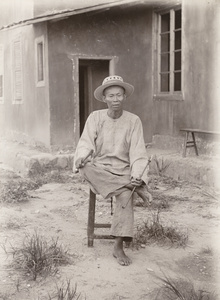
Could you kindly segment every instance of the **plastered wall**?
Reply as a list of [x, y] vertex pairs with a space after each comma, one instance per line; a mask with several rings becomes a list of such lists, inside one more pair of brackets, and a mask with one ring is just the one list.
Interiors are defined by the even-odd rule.
[[180, 135], [180, 127], [190, 127], [208, 130], [219, 130], [218, 104], [219, 100], [217, 94], [217, 88], [218, 84], [216, 78], [217, 72], [216, 65], [219, 65], [217, 52], [217, 46], [219, 43], [218, 36], [218, 28], [217, 24], [218, 14], [218, 6], [216, 1], [196, 0], [191, 1], [187, 0], [182, 2], [183, 25], [182, 39], [183, 55], [183, 101], [154, 101], [153, 111], [154, 117], [154, 134], [173, 135]]
[[[0, 104], [1, 126], [0, 131], [2, 135], [18, 141], [30, 143], [42, 144], [48, 146], [50, 145], [50, 130], [49, 107], [48, 80], [46, 62], [45, 63], [45, 85], [41, 87], [36, 87], [36, 67], [35, 44], [35, 38], [39, 36], [45, 36], [45, 45], [47, 44], [46, 29], [46, 24], [38, 27], [29, 26], [19, 27], [17, 29], [1, 32], [1, 39], [4, 43], [4, 102]], [[13, 41], [18, 38], [21, 38], [22, 50], [22, 70], [23, 90], [22, 101], [19, 103], [14, 103], [14, 94], [13, 73], [13, 62], [12, 57], [13, 53], [12, 49], [13, 45]]]
[[72, 79], [72, 62], [67, 58], [68, 54], [90, 57], [101, 57], [106, 56], [113, 57], [117, 57], [115, 64], [115, 73], [122, 76], [126, 81], [134, 85], [135, 91], [125, 104], [125, 109], [139, 115], [144, 125], [144, 133], [146, 141], [150, 141], [152, 136], [152, 49], [151, 45], [152, 37], [152, 14], [151, 9], [139, 10], [113, 10], [109, 12], [76, 16], [70, 18], [66, 20], [48, 23], [49, 63], [50, 93], [51, 127], [52, 144], [68, 144], [73, 142], [74, 121], [73, 120], [75, 106], [74, 103], [74, 97], [73, 80], [77, 80], [77, 78]]

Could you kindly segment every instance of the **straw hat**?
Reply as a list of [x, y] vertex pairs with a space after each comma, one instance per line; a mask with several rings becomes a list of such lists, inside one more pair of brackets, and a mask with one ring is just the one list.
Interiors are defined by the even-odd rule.
[[124, 88], [126, 96], [128, 97], [133, 93], [134, 89], [135, 88], [131, 85], [123, 81], [123, 78], [119, 76], [115, 75], [107, 77], [103, 80], [101, 87], [100, 85], [94, 92], [94, 95], [97, 100], [102, 101], [103, 101], [103, 91], [107, 88], [111, 86], [119, 86], [123, 88]]

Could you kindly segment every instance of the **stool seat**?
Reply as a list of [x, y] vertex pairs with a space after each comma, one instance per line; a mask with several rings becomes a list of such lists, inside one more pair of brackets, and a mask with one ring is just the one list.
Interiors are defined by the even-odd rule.
[[95, 215], [96, 199], [96, 195], [90, 188], [89, 195], [89, 201], [88, 220], [87, 232], [88, 242], [88, 247], [93, 247], [94, 238], [95, 239], [112, 239], [114, 238], [110, 235], [107, 235], [95, 234], [95, 228], [110, 228], [111, 226], [111, 224], [107, 224], [95, 223]]

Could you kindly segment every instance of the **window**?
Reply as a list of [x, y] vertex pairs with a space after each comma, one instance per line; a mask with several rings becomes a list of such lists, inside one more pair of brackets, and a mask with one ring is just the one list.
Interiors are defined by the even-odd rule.
[[155, 92], [156, 96], [164, 97], [164, 100], [168, 95], [167, 99], [181, 99], [180, 95], [182, 95], [182, 30], [182, 26], [181, 9], [180, 7], [174, 8], [157, 13], [157, 36], [156, 51], [157, 55], [156, 60], [156, 67]]
[[36, 60], [35, 58], [36, 64], [36, 85], [39, 86], [44, 86], [45, 84], [45, 67], [44, 50], [44, 38], [42, 37], [40, 37], [35, 40], [35, 50], [36, 56], [35, 54]]
[[3, 45], [0, 45], [0, 103], [4, 103], [4, 49]]
[[23, 81], [22, 62], [22, 45], [21, 40], [17, 40], [13, 42], [13, 103], [22, 103], [23, 97]]

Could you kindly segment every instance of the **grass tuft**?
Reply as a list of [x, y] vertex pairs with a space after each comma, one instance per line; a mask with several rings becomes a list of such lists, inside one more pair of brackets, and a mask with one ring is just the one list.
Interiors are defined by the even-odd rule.
[[165, 275], [164, 278], [158, 277], [157, 278], [162, 281], [163, 285], [164, 286], [160, 287], [154, 300], [207, 300], [217, 300], [216, 295], [207, 291], [203, 290], [196, 290], [194, 287], [193, 283], [188, 280], [182, 278], [172, 279]]
[[30, 176], [30, 177], [34, 183], [35, 182], [37, 185], [41, 186], [48, 183], [64, 183], [71, 182], [73, 181], [73, 177], [69, 176], [73, 174], [69, 171], [53, 170], [52, 171], [41, 173]]
[[58, 266], [60, 265], [69, 263], [69, 255], [67, 250], [63, 246], [58, 244], [58, 238], [52, 239], [48, 242], [44, 237], [35, 232], [35, 233], [31, 235], [27, 234], [26, 235], [23, 241], [22, 247], [15, 249], [14, 247], [12, 252], [13, 256], [15, 265], [16, 268], [25, 272], [26, 274], [31, 276], [33, 280], [36, 280], [37, 276], [41, 275], [46, 276], [50, 274], [56, 274], [58, 270]]
[[53, 171], [32, 176], [28, 179], [25, 179], [20, 177], [8, 180], [5, 184], [1, 186], [0, 191], [0, 202], [5, 203], [11, 204], [25, 202], [29, 200], [30, 198], [29, 191], [31, 190], [35, 190], [42, 186], [43, 185], [49, 183], [64, 183], [69, 181], [70, 182], [74, 180], [69, 176], [69, 175], [64, 172], [58, 171], [59, 170], [55, 170]]
[[5, 228], [10, 229], [19, 229], [22, 225], [21, 219], [20, 221], [18, 218], [14, 218], [13, 220], [11, 219], [7, 220], [7, 221], [4, 226]]
[[139, 248], [142, 244], [151, 244], [156, 243], [160, 245], [174, 246], [177, 247], [186, 247], [188, 240], [188, 234], [180, 232], [180, 231], [173, 227], [170, 227], [162, 225], [160, 219], [160, 212], [158, 209], [157, 213], [152, 214], [152, 220], [150, 221], [145, 222], [141, 225], [137, 226], [136, 232], [134, 236], [133, 243], [133, 247]]
[[4, 203], [15, 203], [24, 202], [29, 200], [29, 196], [27, 188], [27, 182], [22, 180], [10, 180], [5, 184], [1, 190], [1, 202]]
[[164, 157], [159, 158], [155, 155], [154, 154], [153, 161], [154, 162], [153, 167], [154, 171], [157, 175], [162, 176], [164, 175], [166, 171], [169, 167], [171, 164], [172, 163], [168, 161], [163, 158]]
[[9, 293], [5, 292], [4, 293], [0, 292], [0, 300], [10, 300], [11, 299], [11, 295]]
[[[170, 207], [170, 205], [168, 197], [161, 197], [159, 198], [154, 196], [154, 193], [152, 193], [153, 200], [150, 204], [150, 209], [153, 210], [168, 210]], [[135, 200], [134, 205], [138, 207], [144, 207], [144, 204], [142, 199], [139, 198]]]
[[200, 252], [200, 254], [208, 255], [212, 256], [213, 254], [213, 249], [207, 246], [208, 247], [204, 247]]
[[49, 295], [49, 300], [55, 299], [58, 300], [76, 300], [80, 299], [81, 295], [77, 293], [77, 286], [76, 284], [73, 288], [71, 285], [71, 281], [69, 280], [67, 280], [66, 282], [66, 286], [63, 282], [61, 286], [58, 286], [57, 284], [57, 290], [54, 294], [53, 296]]

